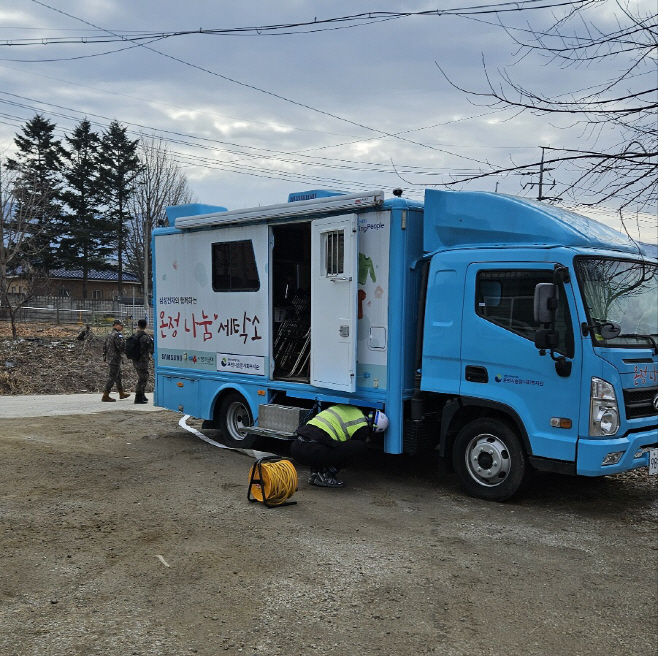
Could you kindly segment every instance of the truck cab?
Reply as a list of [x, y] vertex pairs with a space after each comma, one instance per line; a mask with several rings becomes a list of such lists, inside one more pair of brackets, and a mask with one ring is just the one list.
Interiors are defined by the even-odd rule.
[[478, 497], [498, 499], [523, 487], [532, 468], [594, 477], [646, 466], [658, 443], [658, 277], [656, 265], [631, 241], [600, 224], [550, 206], [489, 194], [456, 194], [427, 191], [425, 207], [426, 247], [435, 249], [429, 261], [421, 388], [430, 400], [453, 395], [442, 407], [440, 450], [449, 455], [467, 490]]

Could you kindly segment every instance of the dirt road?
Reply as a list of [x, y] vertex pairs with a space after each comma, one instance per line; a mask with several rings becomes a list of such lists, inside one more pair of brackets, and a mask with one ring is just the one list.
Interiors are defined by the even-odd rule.
[[247, 479], [252, 460], [243, 454], [213, 447], [178, 427], [179, 416], [167, 411], [140, 413], [128, 406], [113, 413], [42, 418], [0, 419], [0, 471], [2, 548], [0, 552], [0, 653], [10, 656], [43, 656], [231, 654], [274, 655], [542, 655], [653, 655], [657, 643], [657, 508], [655, 483], [643, 474], [598, 480], [542, 476], [523, 499], [503, 505], [464, 497], [451, 477], [436, 480], [433, 462], [377, 456], [344, 473], [345, 490], [310, 488], [302, 471], [295, 505], [271, 510], [247, 501]]

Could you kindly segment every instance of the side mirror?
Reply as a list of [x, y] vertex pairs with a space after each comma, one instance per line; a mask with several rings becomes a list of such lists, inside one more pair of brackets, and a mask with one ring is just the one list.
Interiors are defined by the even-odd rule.
[[551, 283], [538, 283], [535, 288], [534, 297], [534, 318], [537, 323], [544, 324], [550, 324], [554, 322], [555, 312], [558, 306], [559, 294], [559, 290], [555, 284]]
[[581, 326], [583, 336], [586, 336], [591, 330], [594, 337], [599, 336], [603, 339], [608, 340], [618, 337], [622, 329], [619, 323], [612, 321], [605, 321], [607, 322], [600, 323], [588, 324], [584, 322]]
[[615, 322], [608, 322], [601, 324], [599, 330], [599, 335], [606, 340], [613, 339], [617, 337], [621, 332], [621, 327], [619, 323]]

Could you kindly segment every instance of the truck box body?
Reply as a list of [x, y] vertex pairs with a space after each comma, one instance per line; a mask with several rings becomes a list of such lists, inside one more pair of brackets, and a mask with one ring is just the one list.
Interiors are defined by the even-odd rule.
[[[647, 465], [658, 440], [658, 357], [656, 353], [656, 267], [628, 238], [589, 219], [536, 202], [496, 194], [427, 190], [424, 205], [399, 198], [384, 200], [381, 192], [349, 195], [316, 191], [293, 195], [290, 203], [230, 212], [204, 206], [169, 208], [176, 227], [156, 229], [153, 236], [156, 355], [156, 404], [219, 423], [223, 399], [241, 399], [229, 412], [238, 424], [258, 423], [259, 406], [272, 403], [310, 408], [338, 402], [385, 410], [390, 422], [382, 447], [387, 453], [415, 453], [434, 448], [449, 456], [472, 420], [493, 421], [510, 428], [518, 438], [530, 466], [595, 476]], [[493, 499], [498, 486], [492, 463], [501, 453], [506, 458], [505, 438], [472, 440], [470, 472]], [[640, 313], [634, 327], [622, 326], [622, 337], [603, 337], [606, 317], [591, 316], [602, 290], [611, 287], [607, 277], [630, 288], [609, 292], [608, 306]], [[556, 290], [552, 323], [539, 324], [535, 318], [537, 285]], [[548, 348], [536, 346], [535, 335], [542, 327], [556, 335]], [[604, 396], [593, 400], [593, 384]], [[510, 470], [506, 464], [498, 476], [503, 480]], [[619, 424], [610, 435], [610, 420]]]

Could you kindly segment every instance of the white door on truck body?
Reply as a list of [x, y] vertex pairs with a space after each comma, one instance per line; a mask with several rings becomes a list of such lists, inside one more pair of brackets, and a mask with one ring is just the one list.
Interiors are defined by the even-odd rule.
[[356, 387], [357, 302], [358, 231], [356, 214], [351, 214], [312, 221], [312, 285], [311, 308], [311, 362], [310, 377], [313, 385], [341, 391], [353, 392]]

